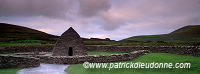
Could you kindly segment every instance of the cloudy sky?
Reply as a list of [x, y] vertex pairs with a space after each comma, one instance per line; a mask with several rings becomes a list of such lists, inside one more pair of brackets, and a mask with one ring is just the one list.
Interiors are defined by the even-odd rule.
[[82, 37], [91, 38], [89, 37], [104, 38], [108, 38], [118, 40], [129, 37], [134, 36], [141, 35], [145, 35], [162, 34], [169, 33], [174, 30], [187, 25], [196, 25], [200, 24], [200, 0], [0, 0], [0, 23], [7, 23], [14, 24], [31, 28], [35, 29], [59, 36], [66, 30], [70, 27], [73, 27]]

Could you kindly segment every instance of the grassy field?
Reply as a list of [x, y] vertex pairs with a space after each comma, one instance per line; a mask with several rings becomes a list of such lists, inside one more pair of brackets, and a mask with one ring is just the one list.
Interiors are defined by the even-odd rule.
[[[169, 42], [165, 43], [151, 42], [134, 42], [120, 41], [92, 41], [89, 43], [93, 43], [91, 45], [86, 43], [85, 45], [90, 46], [111, 46], [109, 45], [114, 46], [199, 46], [200, 44], [200, 43], [190, 42]], [[29, 45], [54, 45], [53, 43], [45, 42], [44, 44], [40, 43], [28, 42], [24, 43], [26, 42], [22, 43], [12, 42], [0, 42], [0, 46], [14, 46]]]
[[20, 68], [6, 68], [4, 69], [0, 69], [0, 74], [17, 74], [18, 70], [22, 69]]
[[[87, 69], [83, 68], [82, 64], [74, 65], [70, 65], [65, 71], [71, 74], [102, 74], [199, 74], [200, 72], [200, 57], [196, 57], [190, 56], [179, 55], [163, 53], [150, 53], [146, 55], [144, 55], [133, 60], [127, 61], [123, 61], [127, 63], [134, 62], [151, 63], [153, 62], [158, 63], [174, 63], [172, 64], [179, 63], [191, 63], [191, 68], [179, 69], [181, 68], [173, 69], [148, 69], [144, 68], [136, 69], [124, 69], [126, 68], [118, 69], [114, 68], [110, 70], [109, 70], [105, 68], [99, 68]], [[100, 55], [101, 54], [108, 53], [106, 52], [97, 53]]]
[[[146, 38], [142, 39], [145, 41], [84, 41], [85, 46], [86, 45], [101, 46], [111, 46], [109, 45], [116, 46], [199, 46], [200, 44], [200, 42], [161, 42], [163, 41], [159, 42], [155, 42], [149, 41], [149, 42], [144, 39]], [[1, 42], [0, 41], [0, 46], [13, 46], [28, 45], [51, 45], [55, 44], [55, 41], [51, 41], [37, 40], [17, 40], [17, 41]], [[154, 37], [153, 35], [151, 40], [153, 40], [153, 36]], [[154, 39], [158, 39], [160, 38], [156, 38]], [[138, 37], [140, 38], [139, 35]], [[149, 38], [148, 36], [147, 38]]]
[[[136, 41], [138, 40], [134, 41], [84, 41], [84, 44], [87, 45], [91, 45], [95, 46], [93, 45], [97, 46], [95, 45], [100, 46], [110, 45], [115, 46], [199, 46], [200, 44], [200, 42], [177, 42], [179, 41], [175, 42], [161, 42], [163, 41], [159, 42], [154, 42], [150, 41], [152, 42], [148, 42], [148, 40], [146, 40], [142, 39], [145, 41]], [[159, 38], [154, 38], [157, 39]], [[151, 39], [153, 40], [153, 38]]]
[[39, 45], [41, 43], [0, 43], [0, 46], [13, 46], [26, 45]]
[[159, 41], [163, 41], [163, 39], [159, 36], [161, 35], [145, 35], [143, 36], [136, 36], [125, 39], [125, 40], [129, 40], [140, 41], [150, 41], [154, 42]]
[[14, 41], [4, 42], [0, 42], [0, 46], [17, 46], [30, 45], [53, 45], [56, 43], [54, 41], [50, 41], [38, 40], [17, 40], [19, 41]]
[[16, 41], [2, 42], [0, 42], [0, 46], [13, 46], [26, 45], [38, 45], [43, 44], [41, 45], [50, 44], [55, 44], [55, 42], [54, 41], [50, 41], [38, 40], [18, 40]]

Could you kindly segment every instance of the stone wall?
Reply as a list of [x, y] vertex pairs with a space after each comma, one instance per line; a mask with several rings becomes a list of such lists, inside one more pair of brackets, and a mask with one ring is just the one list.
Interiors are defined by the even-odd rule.
[[12, 46], [0, 47], [0, 51], [1, 55], [3, 53], [10, 53], [23, 52], [32, 52], [36, 51], [43, 52], [52, 52], [54, 46], [53, 45], [51, 46]]
[[[40, 61], [41, 63], [60, 64], [77, 64], [85, 62], [85, 61], [90, 62], [112, 62], [125, 61], [130, 60], [145, 54], [146, 53], [150, 52], [157, 53], [168, 53], [181, 55], [185, 55], [196, 56], [200, 57], [200, 47], [188, 46], [154, 46], [136, 47], [126, 47], [108, 46], [87, 46], [85, 47], [87, 51], [103, 51], [122, 52], [126, 52], [123, 54], [103, 55], [93, 55], [75, 56], [36, 56], [36, 58], [21, 57], [13, 56], [5, 56], [1, 55], [0, 58], [0, 68], [11, 68], [9, 67], [19, 68], [34, 67], [39, 66]], [[53, 46], [12, 46], [10, 47], [0, 47], [0, 53], [4, 53], [23, 52], [33, 52], [37, 50], [37, 51], [44, 52], [52, 52]], [[37, 59], [38, 58], [40, 59]]]
[[128, 53], [120, 54], [104, 55], [93, 55], [77, 56], [38, 56], [36, 57], [41, 59], [39, 60], [43, 63], [58, 64], [79, 64], [83, 63], [87, 61], [88, 62], [102, 63], [105, 62], [103, 63], [108, 62], [113, 62], [126, 61], [131, 60], [145, 54], [145, 53], [149, 53], [149, 51], [145, 50], [138, 50], [140, 51], [136, 51]]
[[[199, 47], [193, 46], [153, 46], [137, 47], [125, 47], [109, 46], [87, 46], [84, 48], [88, 51], [104, 51], [121, 52], [127, 52], [125, 53], [139, 50], [148, 50], [154, 53], [168, 53], [181, 55], [185, 55], [196, 56], [200, 57], [200, 47], [198, 46]], [[4, 47], [0, 47], [0, 53], [6, 53], [23, 52], [33, 52], [37, 50], [40, 52], [52, 52], [54, 46], [53, 45], [51, 46], [14, 46]]]
[[200, 57], [200, 47], [192, 46], [152, 46], [136, 47], [125, 47], [109, 46], [88, 46], [86, 47], [87, 51], [104, 51], [119, 52], [129, 52], [141, 50], [148, 50], [154, 53], [168, 53], [181, 55], [185, 55], [196, 56]]
[[40, 59], [39, 58], [29, 57], [15, 56], [1, 55], [0, 56], [0, 68], [23, 68], [34, 67], [38, 67], [40, 64]]

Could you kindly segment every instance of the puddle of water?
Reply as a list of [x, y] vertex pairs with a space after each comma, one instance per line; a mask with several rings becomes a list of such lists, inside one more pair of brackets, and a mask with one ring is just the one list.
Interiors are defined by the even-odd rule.
[[56, 64], [47, 64], [41, 63], [39, 67], [33, 68], [28, 68], [22, 69], [18, 71], [18, 74], [67, 74], [67, 73], [63, 71], [68, 67], [68, 65]]

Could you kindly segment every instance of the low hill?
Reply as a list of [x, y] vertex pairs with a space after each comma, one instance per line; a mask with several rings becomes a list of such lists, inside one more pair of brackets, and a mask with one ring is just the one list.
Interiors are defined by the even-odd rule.
[[12, 24], [0, 23], [0, 42], [12, 41], [21, 40], [42, 40], [49, 41], [53, 41], [57, 40], [54, 38], [58, 38], [58, 36], [53, 35], [45, 33], [46, 32], [43, 32], [33, 29], [25, 27], [14, 25]]
[[[44, 32], [29, 28], [21, 26], [11, 24], [1, 23], [0, 24], [0, 42], [15, 41], [19, 41], [23, 40], [23, 42], [26, 42], [27, 41], [30, 42], [30, 40], [34, 40], [35, 41], [40, 40], [49, 41], [53, 41], [55, 42], [59, 36], [55, 36], [55, 35], [48, 34]], [[81, 38], [85, 41], [112, 41], [114, 40], [110, 40], [109, 38], [104, 39], [96, 38]], [[25, 39], [26, 41], [24, 41]]]
[[134, 41], [164, 41], [177, 42], [181, 41], [188, 42], [200, 42], [200, 25], [188, 25], [190, 26], [186, 26], [176, 30], [168, 34], [155, 35], [151, 35], [137, 36], [130, 37], [122, 40], [123, 42], [123, 40]]

